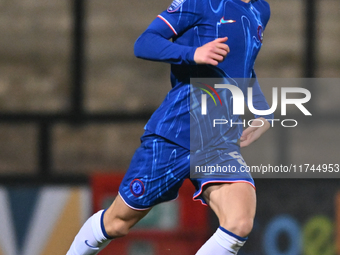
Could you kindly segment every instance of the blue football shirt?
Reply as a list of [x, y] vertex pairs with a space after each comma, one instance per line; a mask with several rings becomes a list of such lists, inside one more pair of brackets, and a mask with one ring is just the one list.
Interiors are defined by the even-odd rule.
[[[262, 45], [263, 33], [270, 16], [270, 9], [268, 3], [263, 0], [253, 1], [246, 3], [240, 0], [174, 0], [169, 7], [158, 16], [138, 39], [135, 44], [135, 56], [149, 60], [166, 62], [171, 64], [171, 81], [172, 87], [161, 105], [153, 114], [145, 127], [146, 131], [166, 138], [190, 150], [190, 130], [193, 124], [191, 113], [191, 96], [192, 86], [190, 82], [190, 78], [224, 78], [241, 89], [246, 96], [248, 86], [253, 86], [253, 104], [256, 109], [261, 110], [269, 109], [268, 105], [258, 83], [253, 69], [256, 57]], [[216, 66], [195, 64], [194, 59], [195, 50], [199, 47], [218, 38], [228, 36], [228, 44], [230, 51], [225, 60]], [[241, 137], [243, 125], [235, 125], [224, 128], [217, 141], [206, 135], [204, 145], [220, 143], [234, 143]], [[232, 95], [226, 91], [221, 97], [226, 109], [232, 109]], [[200, 127], [194, 130], [206, 133], [208, 124], [198, 120]], [[228, 111], [226, 118], [235, 122], [241, 121], [241, 116], [235, 116]], [[254, 79], [254, 82], [239, 82], [239, 78]], [[264, 117], [271, 119], [272, 115]]]

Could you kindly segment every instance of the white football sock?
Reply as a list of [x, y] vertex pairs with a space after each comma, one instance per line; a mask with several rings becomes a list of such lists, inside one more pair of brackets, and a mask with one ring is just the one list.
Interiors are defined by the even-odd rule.
[[66, 255], [96, 255], [100, 251], [112, 240], [107, 234], [104, 228], [103, 221], [104, 209], [96, 213], [89, 218], [84, 224], [76, 236], [69, 250]]
[[196, 254], [197, 255], [212, 255], [210, 254], [219, 255], [227, 255], [236, 254], [239, 250], [244, 244], [246, 242], [247, 238], [243, 238], [236, 235], [228, 231], [222, 227], [219, 227], [212, 237], [202, 246]]

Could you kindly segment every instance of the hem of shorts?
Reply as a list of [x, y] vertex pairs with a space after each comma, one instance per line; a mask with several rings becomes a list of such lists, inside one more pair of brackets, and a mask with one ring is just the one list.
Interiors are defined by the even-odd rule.
[[[120, 193], [119, 191], [118, 193], [119, 195], [122, 199], [125, 204], [130, 208], [134, 210], [142, 211], [151, 209], [153, 206], [148, 207], [144, 208], [138, 208], [130, 205], [124, 198]], [[179, 194], [177, 194], [176, 198], [166, 201], [160, 203], [172, 202], [171, 201], [177, 200], [177, 199], [179, 196]], [[159, 202], [158, 204], [160, 204]]]
[[193, 201], [198, 201], [198, 199], [201, 203], [203, 205], [207, 206], [207, 204], [203, 199], [199, 198], [196, 197], [198, 197], [202, 194], [203, 188], [206, 184], [215, 183], [246, 183], [250, 184], [256, 191], [256, 188], [252, 182], [248, 181], [239, 180], [231, 181], [211, 180], [213, 181], [209, 181], [202, 184], [199, 191], [200, 191], [197, 195], [193, 196]]
[[142, 208], [138, 208], [131, 205], [127, 202], [121, 194], [122, 193], [118, 192], [119, 195], [122, 199], [125, 204], [130, 208], [134, 210], [142, 211], [150, 209], [151, 207]]

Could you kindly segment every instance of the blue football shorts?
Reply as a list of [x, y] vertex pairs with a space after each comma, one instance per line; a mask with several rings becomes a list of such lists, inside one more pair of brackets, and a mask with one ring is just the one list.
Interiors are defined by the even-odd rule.
[[[132, 159], [129, 167], [119, 187], [119, 194], [124, 201], [130, 208], [138, 210], [144, 210], [160, 203], [176, 199], [178, 196], [178, 192], [185, 179], [189, 178], [195, 187], [196, 191], [193, 196], [193, 200], [200, 200], [205, 206], [206, 204], [201, 194], [204, 186], [210, 183], [223, 183], [246, 182], [254, 186], [254, 181], [249, 173], [225, 175], [223, 172], [220, 176], [212, 175], [200, 176], [200, 178], [190, 178], [190, 151], [160, 136], [148, 133], [141, 136], [141, 145], [136, 151]], [[218, 157], [210, 161], [211, 164], [230, 165], [240, 167], [239, 158], [231, 157], [226, 151], [223, 157]], [[235, 150], [239, 150], [239, 145], [231, 149], [235, 154]]]

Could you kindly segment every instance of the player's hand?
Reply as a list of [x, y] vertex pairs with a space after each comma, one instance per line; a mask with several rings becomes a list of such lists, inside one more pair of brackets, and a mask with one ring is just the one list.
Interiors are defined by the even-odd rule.
[[[252, 121], [252, 123], [251, 124], [255, 127], [249, 127], [244, 130], [240, 139], [240, 147], [244, 147], [248, 146], [259, 138], [260, 138], [262, 134], [266, 132], [270, 127], [270, 123], [265, 119], [261, 117]], [[262, 119], [262, 123], [261, 121]], [[263, 126], [262, 124], [263, 122]]]
[[228, 39], [228, 37], [223, 37], [225, 38], [221, 38], [215, 39], [215, 40], [203, 45], [203, 46], [197, 48], [194, 55], [194, 61], [198, 64], [208, 64], [216, 66], [218, 63], [222, 62], [227, 55], [230, 51], [229, 46], [225, 43]]

